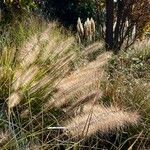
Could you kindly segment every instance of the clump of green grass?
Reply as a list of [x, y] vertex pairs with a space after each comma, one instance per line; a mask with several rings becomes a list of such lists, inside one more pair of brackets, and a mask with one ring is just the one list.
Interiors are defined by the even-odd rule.
[[[30, 18], [26, 18], [20, 22], [17, 19], [14, 24], [8, 25], [8, 27], [4, 30], [0, 40], [1, 41], [0, 68], [0, 104], [1, 108], [0, 125], [3, 133], [9, 133], [9, 141], [5, 140], [2, 146], [3, 149], [22, 149], [26, 148], [29, 143], [44, 145], [44, 139], [46, 138], [48, 131], [46, 130], [46, 126], [52, 124], [57, 124], [57, 120], [52, 117], [59, 115], [63, 112], [62, 110], [58, 111], [50, 110], [52, 111], [47, 110], [45, 114], [44, 111], [43, 106], [48, 100], [52, 99], [52, 95], [57, 91], [56, 85], [70, 72], [77, 63], [74, 63], [80, 58], [77, 58], [78, 54], [78, 47], [73, 36], [62, 28], [58, 28], [57, 23], [43, 23], [36, 18], [32, 17]], [[54, 114], [51, 112], [55, 112]]]

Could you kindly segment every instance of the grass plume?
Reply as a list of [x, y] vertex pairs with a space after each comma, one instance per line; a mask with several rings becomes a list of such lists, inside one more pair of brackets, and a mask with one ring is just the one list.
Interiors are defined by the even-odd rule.
[[[127, 125], [136, 125], [138, 122], [140, 117], [139, 116], [137, 113], [138, 112], [126, 112], [117, 108], [113, 107], [108, 108], [102, 107], [98, 105], [97, 106], [87, 105], [85, 109], [85, 113], [83, 109], [84, 114], [77, 116], [69, 122], [66, 124], [63, 125], [66, 127], [66, 130], [70, 130], [69, 131], [73, 137], [81, 137], [83, 138], [88, 137], [97, 132], [98, 131], [103, 134], [104, 133], [106, 134], [116, 129], [119, 130], [119, 128], [122, 128]], [[93, 111], [92, 112], [90, 108], [92, 108]], [[92, 117], [89, 117], [90, 116]]]

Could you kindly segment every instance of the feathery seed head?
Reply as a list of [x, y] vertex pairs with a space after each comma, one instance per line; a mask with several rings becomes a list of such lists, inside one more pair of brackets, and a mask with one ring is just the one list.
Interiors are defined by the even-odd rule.
[[79, 18], [78, 16], [77, 24], [81, 22], [80, 16]]
[[[87, 106], [85, 110], [87, 111], [81, 115], [79, 115], [72, 119], [73, 120], [69, 122], [64, 124], [64, 125], [69, 132], [70, 132], [73, 137], [88, 137], [97, 132], [98, 131], [105, 134], [116, 129], [119, 129], [127, 125], [133, 125], [137, 124], [140, 118], [140, 116], [135, 112], [126, 112], [117, 108], [113, 107], [107, 108], [96, 105], [98, 106], [90, 106]], [[92, 112], [90, 108], [94, 109], [93, 110]]]
[[21, 95], [17, 92], [15, 92], [11, 94], [8, 99], [8, 109], [11, 110], [9, 109], [13, 108], [19, 104], [21, 100]]
[[93, 18], [90, 19], [91, 24], [91, 28], [93, 35], [95, 32], [95, 23]]
[[14, 76], [14, 82], [12, 86], [13, 88], [13, 90], [17, 91], [18, 89], [29, 84], [34, 78], [38, 72], [38, 67], [34, 65], [35, 66], [31, 66], [30, 68], [24, 70], [20, 70], [16, 71], [15, 75]]
[[9, 140], [9, 136], [10, 136], [8, 132], [6, 132], [0, 131], [0, 147], [3, 148], [1, 146], [6, 142]]
[[79, 34], [79, 35], [84, 36], [84, 30], [83, 25], [79, 16], [77, 23], [77, 30]]
[[85, 37], [91, 41], [92, 39], [92, 33], [91, 26], [91, 22], [88, 17], [84, 24], [85, 36]]
[[91, 31], [92, 33], [91, 28], [91, 20], [90, 22], [89, 18], [87, 18], [87, 26], [89, 35], [91, 35]]
[[40, 46], [37, 44], [33, 49], [29, 49], [31, 50], [27, 53], [26, 52], [26, 56], [22, 59], [21, 63], [22, 67], [27, 68], [36, 61], [38, 56], [40, 52]]
[[84, 24], [85, 37], [87, 38], [88, 36], [88, 24], [86, 20]]

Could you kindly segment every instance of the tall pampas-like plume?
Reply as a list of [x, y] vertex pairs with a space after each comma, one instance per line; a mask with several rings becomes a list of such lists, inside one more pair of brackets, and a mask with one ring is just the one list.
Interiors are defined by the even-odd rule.
[[91, 37], [92, 39], [91, 35], [92, 31], [91, 30], [91, 22], [88, 17], [84, 24], [85, 35], [85, 39], [86, 37], [88, 40], [92, 40]]
[[95, 27], [95, 22], [93, 18], [90, 19], [91, 25], [91, 29], [94, 34], [96, 30]]
[[84, 26], [81, 22], [80, 16], [77, 21], [77, 32], [78, 34], [77, 35], [79, 39], [80, 43], [82, 40], [80, 39], [85, 39], [89, 41], [91, 41], [95, 39], [95, 33], [96, 31], [95, 22], [93, 18], [89, 19], [88, 17], [87, 19], [84, 23]]
[[88, 36], [89, 40], [92, 41], [92, 30], [91, 21], [88, 17], [87, 19], [87, 24]]
[[78, 17], [77, 26], [77, 30], [79, 34], [79, 35], [84, 36], [84, 30], [83, 25], [81, 21], [80, 17]]
[[91, 25], [91, 38], [95, 39], [95, 34], [96, 30], [95, 26], [95, 22], [93, 18], [90, 19]]

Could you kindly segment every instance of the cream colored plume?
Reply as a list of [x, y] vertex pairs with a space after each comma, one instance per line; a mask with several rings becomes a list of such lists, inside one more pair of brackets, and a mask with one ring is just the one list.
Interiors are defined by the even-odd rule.
[[86, 20], [84, 24], [85, 37], [88, 37], [88, 30], [87, 27], [88, 29], [88, 24]]
[[33, 67], [32, 65], [29, 69], [28, 67], [28, 70], [17, 70], [14, 75], [14, 81], [12, 85], [13, 90], [17, 91], [18, 89], [29, 84], [36, 76], [36, 74], [37, 74], [39, 70], [38, 66], [33, 65]]
[[84, 24], [84, 27], [82, 23], [81, 24], [81, 19], [79, 18], [78, 17], [77, 25], [77, 29], [79, 41], [81, 41], [82, 38], [87, 40], [92, 41], [92, 37], [94, 40], [95, 30], [96, 32], [95, 27], [95, 23], [93, 18], [89, 19], [88, 17]]
[[5, 131], [0, 131], [0, 146], [2, 148], [1, 146], [4, 145], [5, 142], [9, 142], [8, 141], [10, 137], [10, 135], [8, 131], [3, 132]]
[[10, 113], [10, 109], [14, 108], [16, 106], [20, 103], [21, 99], [21, 97], [19, 93], [17, 92], [15, 92], [11, 94], [8, 99], [8, 109]]
[[93, 18], [90, 19], [91, 25], [92, 36], [94, 34], [96, 30], [95, 27], [95, 23]]
[[91, 32], [91, 23], [88, 17], [84, 25], [85, 34], [86, 38], [90, 38], [91, 34], [92, 30]]
[[83, 25], [79, 16], [77, 23], [77, 30], [79, 34], [79, 35], [83, 36], [84, 34], [84, 30]]
[[84, 109], [82, 114], [77, 116], [70, 121], [71, 122], [64, 123], [65, 128], [66, 126], [66, 131], [70, 131], [69, 132], [73, 137], [77, 138], [81, 137], [83, 138], [88, 137], [97, 132], [98, 131], [103, 134], [108, 133], [117, 129], [119, 129], [126, 126], [127, 125], [136, 125], [138, 122], [140, 118], [140, 117], [137, 112], [127, 112], [114, 107], [105, 108], [105, 107], [97, 105], [93, 106], [91, 105], [87, 105]]
[[58, 92], [54, 94], [53, 99], [53, 101], [49, 100], [48, 104], [46, 106], [51, 105], [49, 106], [55, 105], [55, 107], [63, 107], [61, 106], [68, 104], [71, 100], [73, 105], [78, 102], [79, 103], [85, 99], [85, 98], [90, 96], [94, 94], [92, 93], [97, 93], [98, 89], [97, 87], [99, 86], [100, 82], [104, 76], [105, 74], [104, 68], [103, 68], [111, 57], [112, 53], [108, 53], [110, 52], [102, 54], [97, 60], [96, 60], [81, 68], [80, 69], [75, 71], [71, 74], [65, 78], [63, 78], [59, 84], [55, 87], [58, 89]]
[[89, 18], [87, 18], [87, 22], [88, 28], [87, 28], [89, 36], [91, 35], [92, 31], [91, 24], [91, 20], [90, 22]]

